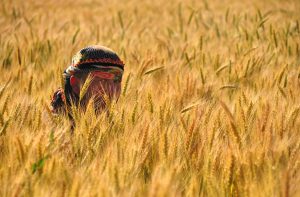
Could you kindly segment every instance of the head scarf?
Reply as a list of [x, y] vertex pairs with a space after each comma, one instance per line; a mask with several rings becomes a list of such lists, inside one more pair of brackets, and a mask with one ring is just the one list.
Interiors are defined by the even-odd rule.
[[[106, 103], [104, 99], [104, 96], [109, 99], [118, 98], [120, 94], [121, 83], [124, 69], [124, 64], [116, 53], [110, 49], [99, 45], [89, 46], [80, 50], [75, 56], [73, 56], [71, 65], [64, 71], [63, 75], [65, 83], [64, 87], [57, 90], [53, 95], [51, 105], [55, 114], [65, 110], [60, 110], [63, 108], [72, 104], [79, 105], [83, 108], [91, 98], [95, 98], [95, 110], [98, 111], [103, 109], [106, 107]], [[82, 77], [89, 75], [92, 79], [86, 95], [83, 101], [79, 101], [79, 97], [81, 89], [79, 83], [82, 82]]]

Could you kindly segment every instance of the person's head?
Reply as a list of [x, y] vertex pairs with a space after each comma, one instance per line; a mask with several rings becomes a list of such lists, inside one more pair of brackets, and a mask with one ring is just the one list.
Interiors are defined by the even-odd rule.
[[[54, 94], [52, 103], [51, 104], [54, 112], [59, 113], [61, 110], [56, 106], [70, 106], [72, 103], [84, 109], [89, 101], [93, 99], [96, 112], [102, 111], [106, 106], [107, 99], [111, 100], [114, 99], [118, 99], [121, 91], [121, 82], [124, 69], [124, 65], [116, 53], [112, 51], [112, 50], [102, 46], [97, 45], [95, 46], [91, 46], [81, 49], [72, 59], [72, 63], [64, 72], [65, 85], [63, 89], [59, 90]], [[54, 101], [63, 101], [65, 105]]]

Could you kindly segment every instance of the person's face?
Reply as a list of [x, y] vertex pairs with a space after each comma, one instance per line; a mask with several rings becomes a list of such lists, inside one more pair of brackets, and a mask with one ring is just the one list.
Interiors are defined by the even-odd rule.
[[106, 95], [110, 100], [114, 98], [116, 99], [119, 97], [121, 89], [121, 84], [120, 82], [116, 82], [112, 79], [104, 79], [96, 76], [96, 75], [86, 73], [82, 73], [79, 75], [75, 75], [71, 76], [70, 81], [73, 90], [75, 94], [80, 95], [80, 91], [88, 77], [91, 77], [91, 81], [88, 88], [82, 101], [84, 103], [88, 103], [88, 102], [93, 96], [97, 103], [101, 103], [101, 105], [105, 105], [103, 103], [103, 97]]

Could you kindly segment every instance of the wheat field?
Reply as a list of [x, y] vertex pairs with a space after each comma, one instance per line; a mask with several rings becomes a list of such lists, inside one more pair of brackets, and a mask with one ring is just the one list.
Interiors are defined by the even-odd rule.
[[[300, 26], [300, 0], [254, 0], [250, 1], [228, 0], [199, 1], [137, 0], [120, 1], [72, 0], [57, 1], [35, 0], [0, 0], [0, 64], [1, 68], [0, 83], [0, 196], [195, 196], [300, 196]], [[77, 126], [72, 135], [68, 118], [50, 114], [50, 97], [58, 86], [62, 86], [62, 72], [70, 64], [72, 56], [84, 46], [100, 44], [111, 48], [117, 52], [125, 64], [121, 95], [118, 101], [109, 103], [109, 112], [96, 117], [91, 106], [84, 112], [72, 107], [72, 112]]]

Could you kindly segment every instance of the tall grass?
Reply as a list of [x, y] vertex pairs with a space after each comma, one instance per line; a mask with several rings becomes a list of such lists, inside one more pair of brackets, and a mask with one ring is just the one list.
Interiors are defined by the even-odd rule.
[[[243, 2], [235, 0], [215, 1], [167, 1], [163, 0], [141, 1], [134, 0], [124, 1], [40, 1], [2, 0], [0, 10], [0, 69], [0, 196], [293, 196], [300, 196], [300, 118], [300, 69], [300, 27], [300, 2], [295, 0], [281, 1], [259, 1]], [[53, 116], [49, 110], [50, 96], [57, 87], [61, 85], [63, 69], [70, 63], [72, 55], [81, 48], [93, 44], [101, 44], [116, 50], [126, 64], [122, 87], [122, 94], [117, 103], [110, 103], [108, 112], [96, 117], [91, 102], [85, 112], [72, 108], [76, 126], [72, 134], [67, 117]]]

